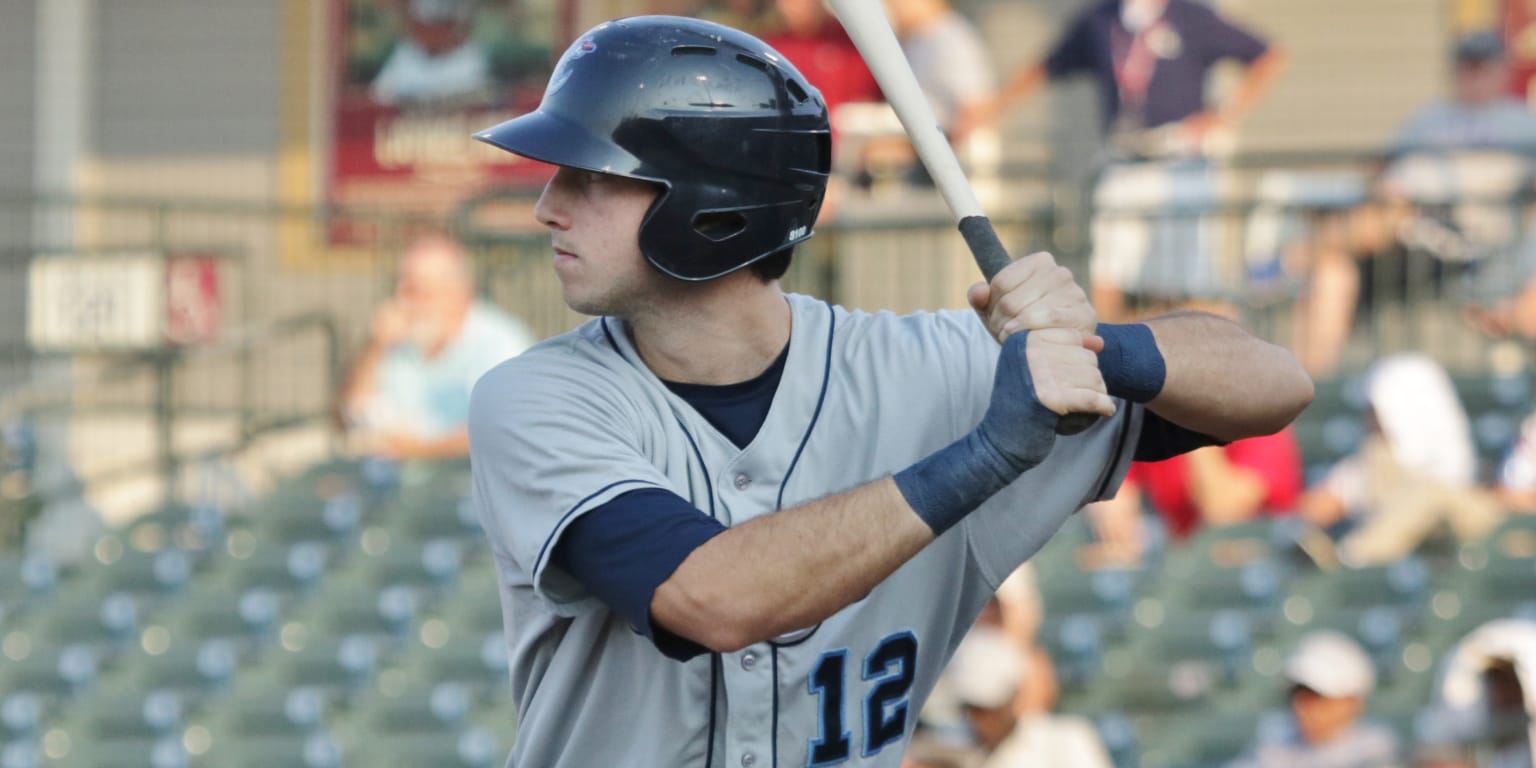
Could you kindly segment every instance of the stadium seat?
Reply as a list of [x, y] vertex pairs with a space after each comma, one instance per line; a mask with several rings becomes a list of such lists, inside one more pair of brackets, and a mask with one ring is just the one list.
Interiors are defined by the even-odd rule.
[[[441, 682], [452, 682], [466, 685], [477, 694], [506, 684], [508, 659], [504, 636], [499, 630], [489, 633], [461, 630], [446, 622], [439, 622], [443, 636], [427, 638], [433, 644], [417, 643], [399, 659], [400, 668], [410, 680], [425, 684]], [[424, 635], [428, 628], [424, 625]]]
[[318, 542], [301, 542], [293, 544], [261, 542], [249, 531], [237, 530], [230, 533], [230, 557], [223, 560], [214, 575], [214, 581], [227, 591], [242, 592], [256, 588], [263, 588], [284, 595], [307, 591], [318, 583], [332, 565], [333, 551], [328, 545]]
[[391, 527], [412, 538], [421, 539], [448, 537], [464, 539], [481, 538], [483, 533], [467, 492], [439, 495], [417, 493], [399, 501], [386, 511], [386, 519]]
[[[188, 768], [269, 768], [273, 766], [288, 768], [339, 768], [342, 764], [342, 752], [337, 740], [325, 730], [319, 730], [305, 735], [276, 735], [221, 739], [215, 736], [209, 741], [203, 754], [192, 757]], [[393, 765], [389, 760], [374, 765]]]
[[154, 552], [124, 551], [110, 562], [93, 563], [82, 570], [74, 584], [100, 594], [119, 592], [129, 594], [141, 599], [152, 599], [176, 594], [186, 587], [197, 567], [197, 556], [191, 552], [173, 546]]
[[504, 631], [503, 618], [498, 585], [494, 580], [475, 579], [471, 581], [467, 572], [462, 585], [442, 608], [443, 619], [457, 632], [499, 633]]
[[465, 545], [459, 540], [448, 538], [435, 538], [427, 541], [399, 540], [391, 535], [389, 529], [381, 527], [364, 532], [362, 551], [351, 558], [345, 572], [338, 575], [344, 579], [354, 579], [360, 584], [377, 589], [392, 586], [402, 586], [443, 593], [455, 586], [464, 556]]
[[151, 741], [179, 734], [187, 710], [184, 699], [174, 691], [152, 690], [146, 691], [120, 688], [112, 691], [98, 690], [90, 697], [68, 708], [57, 726], [68, 732], [75, 743], [88, 744], [116, 741]]
[[262, 587], [257, 587], [240, 592], [226, 589], [217, 583], [194, 587], [153, 618], [153, 623], [164, 627], [176, 641], [200, 642], [218, 640], [233, 642], [243, 655], [274, 632], [275, 625], [288, 603], [282, 594]]
[[323, 729], [331, 719], [337, 697], [322, 688], [309, 686], [290, 687], [281, 685], [257, 672], [241, 676], [235, 688], [225, 695], [207, 702], [194, 721], [206, 731], [214, 742], [258, 742], [265, 739], [299, 741]]
[[1198, 714], [1173, 717], [1151, 717], [1144, 719], [1138, 729], [1140, 765], [1144, 768], [1201, 768], [1223, 766], [1240, 756], [1253, 742], [1262, 714], [1255, 712], [1203, 712]]
[[396, 644], [404, 640], [418, 613], [420, 599], [416, 591], [406, 587], [393, 586], [377, 589], [334, 581], [323, 586], [301, 604], [292, 616], [292, 620], [302, 623], [311, 633], [330, 636], [365, 635]]
[[0, 666], [0, 691], [8, 697], [23, 693], [33, 694], [41, 706], [50, 706], [87, 690], [95, 681], [99, 673], [103, 655], [101, 649], [87, 645], [74, 645], [33, 647], [30, 640], [17, 641], [8, 636], [6, 646], [7, 663]]
[[1295, 622], [1294, 616], [1347, 608], [1363, 610], [1373, 606], [1388, 607], [1406, 616], [1416, 616], [1424, 610], [1430, 593], [1430, 571], [1425, 562], [1416, 556], [1410, 556], [1388, 565], [1317, 572], [1299, 581], [1282, 607], [1288, 618]]
[[54, 589], [60, 577], [57, 567], [48, 558], [38, 555], [23, 555], [19, 553], [0, 553], [0, 630], [14, 625], [26, 611], [41, 604]]
[[251, 671], [275, 685], [287, 688], [314, 687], [330, 695], [347, 695], [363, 690], [372, 680], [384, 653], [383, 645], [378, 638], [364, 635], [341, 637], [308, 637], [305, 629], [288, 632], [291, 627], [303, 627], [295, 623], [284, 627], [288, 635], [283, 640], [284, 646], [269, 649], [265, 657], [257, 662], [258, 668]]
[[342, 768], [369, 768], [382, 765], [397, 766], [401, 768], [487, 768], [501, 764], [505, 757], [492, 733], [483, 728], [473, 727], [465, 729], [430, 733], [384, 734], [371, 738], [344, 753]]
[[161, 690], [174, 692], [191, 702], [226, 689], [235, 674], [241, 658], [239, 646], [230, 641], [215, 639], [202, 642], [176, 637], [162, 627], [155, 625], [145, 630], [140, 649], [127, 653], [118, 659], [114, 670], [102, 680], [103, 686], [138, 691]]
[[15, 630], [22, 633], [37, 647], [55, 647], [67, 644], [86, 644], [107, 652], [118, 651], [134, 642], [140, 622], [141, 610], [139, 601], [124, 592], [102, 595], [77, 589], [65, 589], [47, 604], [28, 614]]
[[155, 738], [126, 738], [99, 740], [61, 728], [54, 731], [53, 750], [59, 757], [47, 757], [39, 764], [40, 768], [187, 768], [188, 756], [178, 737], [171, 735]]

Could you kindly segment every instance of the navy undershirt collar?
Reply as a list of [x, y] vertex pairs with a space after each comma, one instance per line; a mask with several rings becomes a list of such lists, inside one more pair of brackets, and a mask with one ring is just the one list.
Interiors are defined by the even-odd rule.
[[745, 448], [757, 434], [765, 421], [781, 378], [788, 356], [789, 346], [787, 343], [783, 351], [763, 373], [747, 381], [722, 385], [708, 385], [662, 381], [669, 389], [687, 402], [723, 435], [739, 448]]

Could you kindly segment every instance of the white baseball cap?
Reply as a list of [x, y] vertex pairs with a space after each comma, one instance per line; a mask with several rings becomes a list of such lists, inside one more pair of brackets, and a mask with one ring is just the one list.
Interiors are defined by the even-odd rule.
[[1375, 670], [1371, 659], [1361, 646], [1349, 636], [1337, 631], [1322, 630], [1304, 636], [1286, 663], [1284, 672], [1287, 679], [1329, 698], [1366, 697], [1375, 685]]
[[996, 708], [1010, 704], [1016, 695], [1024, 672], [1023, 655], [1012, 640], [1000, 630], [987, 626], [977, 626], [972, 629], [961, 642], [946, 672], [956, 698], [963, 704], [985, 709]]

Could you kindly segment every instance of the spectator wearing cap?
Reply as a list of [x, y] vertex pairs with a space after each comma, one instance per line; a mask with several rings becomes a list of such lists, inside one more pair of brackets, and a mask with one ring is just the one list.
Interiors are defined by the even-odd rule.
[[961, 643], [945, 674], [971, 726], [978, 748], [986, 755], [979, 768], [1031, 768], [1046, 765], [1068, 768], [1111, 768], [1109, 756], [1092, 725], [1083, 718], [1051, 714], [1047, 711], [1021, 711], [1020, 702], [1033, 698], [1020, 692], [1023, 687], [1047, 683], [1054, 689], [1053, 682], [1030, 678], [1041, 668], [1030, 664], [1015, 642], [1000, 628], [984, 625], [973, 628]]
[[1254, 768], [1376, 768], [1397, 763], [1400, 749], [1395, 735], [1390, 729], [1361, 720], [1375, 681], [1374, 667], [1367, 653], [1349, 636], [1334, 631], [1320, 631], [1304, 636], [1284, 667], [1284, 676], [1290, 684], [1290, 716], [1285, 728], [1255, 745], [1250, 758], [1237, 764]]
[[1440, 679], [1427, 741], [1442, 747], [1459, 748], [1480, 766], [1513, 767], [1533, 765], [1533, 755], [1536, 751], [1536, 620], [1508, 618], [1482, 624], [1459, 641], [1446, 656]]
[[[1436, 256], [1432, 270], [1435, 287], [1481, 250], [1514, 238], [1514, 222], [1507, 201], [1490, 198], [1517, 193], [1528, 175], [1524, 162], [1512, 155], [1536, 152], [1536, 117], [1523, 102], [1507, 96], [1509, 66], [1499, 38], [1490, 31], [1461, 37], [1451, 53], [1454, 63], [1450, 97], [1424, 106], [1401, 125], [1372, 187], [1372, 200], [1344, 211], [1319, 213], [1308, 241], [1292, 253], [1297, 266], [1311, 269], [1306, 295], [1298, 308], [1299, 358], [1317, 376], [1333, 372], [1357, 315], [1365, 314], [1384, 279], [1408, 274], [1405, 268], [1388, 269], [1385, 259], [1408, 257], [1407, 247]], [[1536, 313], [1511, 301], [1473, 313], [1486, 329], [1498, 333], [1532, 320]], [[1449, 213], [1429, 215], [1414, 203], [1415, 199], [1468, 198]]]

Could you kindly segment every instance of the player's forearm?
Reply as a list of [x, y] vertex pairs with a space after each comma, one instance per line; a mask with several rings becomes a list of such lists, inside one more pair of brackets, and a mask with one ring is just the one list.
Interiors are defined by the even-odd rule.
[[1224, 441], [1274, 433], [1289, 423], [1312, 401], [1313, 383], [1291, 352], [1252, 336], [1235, 323], [1203, 312], [1179, 312], [1147, 320], [1166, 367], [1166, 378], [1160, 393], [1147, 404], [1149, 409], [1173, 423]]
[[1248, 67], [1244, 77], [1221, 112], [1223, 120], [1228, 123], [1235, 123], [1247, 115], [1267, 91], [1275, 78], [1285, 67], [1288, 61], [1286, 54], [1278, 48], [1272, 48]]
[[890, 477], [794, 508], [758, 518], [719, 534], [689, 554], [669, 579], [656, 589], [651, 605], [653, 622], [716, 651], [727, 652], [820, 622], [862, 597], [935, 538], [932, 530], [914, 513]]

